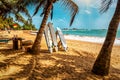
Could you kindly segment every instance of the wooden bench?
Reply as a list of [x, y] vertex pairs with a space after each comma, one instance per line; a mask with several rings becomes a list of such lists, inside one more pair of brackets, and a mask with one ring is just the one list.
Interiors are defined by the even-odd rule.
[[1, 39], [0, 37], [0, 48], [2, 48], [8, 46], [8, 41], [9, 43], [10, 39], [3, 38]]
[[9, 40], [10, 42], [10, 39], [8, 39], [2, 38], [4, 39], [0, 39], [0, 43], [8, 43]]

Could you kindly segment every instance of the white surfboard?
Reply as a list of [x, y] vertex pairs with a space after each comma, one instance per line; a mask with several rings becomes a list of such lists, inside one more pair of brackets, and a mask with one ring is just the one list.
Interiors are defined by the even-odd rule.
[[54, 47], [56, 52], [58, 51], [57, 40], [54, 28], [52, 23], [49, 22], [48, 25], [50, 31], [51, 37], [53, 44]]
[[50, 52], [51, 54], [53, 51], [53, 50], [52, 46], [53, 48], [51, 36], [49, 31], [49, 27], [46, 25], [45, 27], [44, 34], [46, 42], [48, 49]]
[[57, 33], [59, 37], [63, 47], [66, 52], [67, 50], [67, 44], [63, 34], [60, 28], [57, 27]]

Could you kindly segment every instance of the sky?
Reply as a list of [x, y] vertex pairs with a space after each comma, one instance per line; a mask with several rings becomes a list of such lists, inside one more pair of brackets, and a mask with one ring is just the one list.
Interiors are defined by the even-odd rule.
[[[49, 16], [48, 22], [52, 22], [55, 27], [66, 28], [72, 28], [87, 29], [107, 29], [110, 21], [114, 13], [116, 5], [116, 2], [113, 3], [108, 11], [104, 13], [103, 14], [99, 12], [100, 10], [99, 11], [100, 5], [100, 1], [102, 0], [74, 0], [75, 2], [79, 7], [79, 12], [78, 12], [72, 25], [73, 26], [68, 25], [70, 24], [70, 18], [69, 9], [66, 9], [59, 1], [54, 4], [53, 19], [51, 20]], [[33, 24], [34, 24], [36, 28], [39, 28], [40, 25], [42, 20], [42, 16], [41, 18], [40, 15], [41, 11], [40, 11], [31, 19], [33, 20]], [[30, 8], [28, 8], [30, 12], [31, 16], [33, 14], [34, 10], [35, 9], [31, 6], [28, 7]]]

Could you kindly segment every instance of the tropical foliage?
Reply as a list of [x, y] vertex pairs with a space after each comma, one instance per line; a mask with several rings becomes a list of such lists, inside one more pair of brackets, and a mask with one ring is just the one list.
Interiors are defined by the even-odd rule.
[[14, 22], [13, 23], [13, 18], [9, 16], [9, 17], [5, 19], [4, 20], [2, 16], [0, 16], [0, 29], [4, 29], [6, 26], [6, 28], [10, 28]]
[[[25, 25], [29, 27], [30, 25], [30, 28], [23, 27], [25, 28], [23, 29], [31, 29], [31, 28], [35, 29], [36, 28], [32, 25], [32, 21], [31, 23], [27, 23], [31, 21], [27, 20], [26, 21], [20, 13], [25, 13], [26, 14], [28, 18], [32, 18], [31, 17], [26, 7], [27, 5], [35, 3], [34, 2], [34, 0], [26, 0], [28, 1], [24, 0], [0, 0], [0, 15], [3, 17], [1, 19], [5, 20], [3, 21], [4, 23], [1, 22], [1, 24], [2, 26], [0, 27], [4, 27], [8, 25], [11, 27], [14, 22], [12, 17], [12, 22], [7, 22], [9, 23], [6, 22], [8, 18], [8, 14], [10, 18], [10, 14], [15, 15], [16, 20], [23, 23]], [[19, 27], [15, 28], [13, 27], [11, 28], [17, 29], [21, 29], [20, 25]]]
[[34, 25], [30, 24], [26, 25], [24, 24], [22, 27], [23, 30], [37, 30]]
[[[29, 18], [30, 16], [27, 9], [26, 10], [26, 5], [27, 5], [29, 0], [25, 1], [27, 0], [23, 1], [25, 0], [0, 0], [0, 15], [6, 17], [7, 17], [7, 15], [11, 13], [15, 14], [19, 12], [24, 12]], [[19, 5], [18, 6], [18, 4], [19, 4]]]

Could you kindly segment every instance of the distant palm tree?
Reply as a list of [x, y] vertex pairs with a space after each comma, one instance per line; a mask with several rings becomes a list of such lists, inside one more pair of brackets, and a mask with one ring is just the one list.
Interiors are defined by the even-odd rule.
[[[117, 30], [119, 25], [120, 19], [120, 0], [117, 0], [117, 4], [115, 12], [111, 21], [109, 25], [109, 26], [106, 38], [99, 54], [95, 62], [93, 67], [92, 72], [98, 75], [100, 75], [104, 76], [109, 74], [110, 62], [112, 49], [116, 36]], [[111, 3], [112, 3], [113, 0], [103, 0], [102, 7], [103, 5], [102, 10], [104, 13], [109, 8]]]
[[41, 44], [41, 40], [43, 35], [44, 29], [48, 18], [51, 12], [51, 19], [52, 17], [53, 9], [53, 5], [56, 1], [60, 1], [64, 3], [64, 4], [68, 9], [69, 10], [70, 10], [72, 14], [71, 18], [72, 17], [70, 24], [71, 25], [74, 19], [76, 14], [78, 11], [78, 6], [71, 0], [40, 0], [42, 1], [37, 0], [40, 1], [37, 3], [39, 3], [34, 14], [34, 15], [38, 12], [39, 8], [43, 7], [43, 11], [41, 15], [44, 15], [42, 22], [40, 26], [40, 28], [37, 34], [37, 36], [35, 40], [31, 50], [30, 53], [34, 53], [32, 54], [37, 53], [39, 53]]

